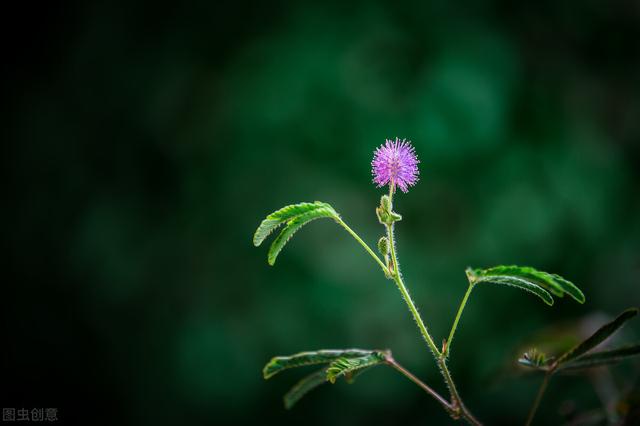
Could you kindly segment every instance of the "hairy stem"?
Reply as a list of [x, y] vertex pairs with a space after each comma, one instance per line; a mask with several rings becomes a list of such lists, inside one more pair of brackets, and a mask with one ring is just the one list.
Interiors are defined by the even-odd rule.
[[470, 424], [478, 426], [482, 424], [475, 418], [464, 404], [459, 394], [446, 364], [446, 360], [443, 353], [437, 360], [438, 365], [443, 376], [450, 393], [452, 401], [451, 403], [454, 410], [454, 418], [464, 418]]
[[[400, 271], [395, 248], [394, 231], [394, 224], [385, 224], [391, 253], [391, 262], [390, 273], [397, 285], [420, 331], [440, 368], [441, 373], [444, 378], [450, 393], [452, 401], [449, 406], [452, 410], [447, 410], [454, 419], [464, 418], [469, 423], [473, 425], [482, 425], [469, 411], [464, 405], [459, 395], [447, 366], [444, 351], [441, 353], [436, 346], [423, 321], [402, 279]], [[389, 192], [390, 208], [392, 211], [393, 201], [393, 195], [396, 187], [392, 184]], [[458, 317], [454, 324], [456, 325], [462, 310], [459, 310]], [[464, 305], [469, 294], [467, 294], [463, 302]]]
[[551, 375], [548, 371], [545, 375], [535, 400], [532, 406], [526, 422], [526, 426], [530, 426], [532, 422], [543, 396], [548, 384]]
[[[440, 353], [437, 348], [424, 323], [408, 291], [399, 275], [394, 275], [394, 279], [405, 301], [408, 306], [411, 313], [422, 335], [435, 357], [439, 357]], [[397, 268], [394, 264], [394, 270], [397, 270]]]
[[423, 382], [399, 364], [395, 360], [392, 356], [388, 355], [386, 359], [387, 364], [394, 368], [410, 380], [416, 384], [424, 390], [439, 402], [444, 408], [448, 413], [453, 414], [454, 412], [453, 408], [449, 402], [430, 387]]
[[385, 275], [389, 275], [389, 271], [387, 267], [369, 246], [339, 217], [335, 218], [336, 222], [342, 226], [346, 231], [354, 237], [371, 256], [380, 266], [385, 274]]
[[449, 356], [450, 350], [457, 326], [468, 299], [473, 289], [474, 285], [473, 283], [470, 283], [466, 292], [460, 305], [456, 316], [447, 340], [445, 344], [445, 348], [443, 348], [443, 354], [445, 358]]
[[[440, 353], [426, 327], [403, 281], [400, 273], [395, 249], [394, 230], [394, 224], [386, 224], [387, 236], [389, 243], [391, 254], [391, 260], [392, 262], [390, 274], [393, 278], [405, 301], [423, 337], [427, 343], [430, 349], [436, 358], [440, 357]], [[394, 188], [391, 184], [389, 196], [390, 200], [392, 200]]]

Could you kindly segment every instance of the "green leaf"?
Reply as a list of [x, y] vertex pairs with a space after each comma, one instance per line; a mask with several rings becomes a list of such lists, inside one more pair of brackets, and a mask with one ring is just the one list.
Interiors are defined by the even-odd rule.
[[268, 261], [270, 265], [273, 265], [279, 253], [296, 231], [309, 222], [322, 217], [338, 219], [339, 215], [329, 204], [317, 201], [313, 203], [301, 203], [287, 206], [267, 216], [261, 223], [254, 234], [253, 244], [258, 247], [272, 232], [282, 225], [286, 225], [274, 241], [271, 246], [268, 253]]
[[301, 215], [287, 222], [286, 226], [273, 242], [268, 252], [268, 263], [273, 266], [279, 253], [293, 235], [296, 232], [303, 226], [313, 220], [324, 217], [329, 218], [337, 218], [337, 213], [331, 208], [320, 208]]
[[372, 366], [368, 367], [366, 367], [358, 369], [354, 371], [347, 372], [344, 376], [345, 377], [345, 381], [349, 384], [353, 384], [355, 382], [356, 378], [360, 376], [363, 373], [370, 370]]
[[525, 279], [514, 276], [488, 276], [484, 277], [478, 277], [473, 282], [474, 284], [481, 283], [486, 283], [513, 286], [532, 293], [541, 298], [544, 302], [550, 306], [553, 305], [554, 301], [550, 294], [544, 289], [535, 283]]
[[384, 354], [380, 352], [372, 352], [370, 354], [354, 358], [341, 357], [330, 364], [326, 371], [326, 377], [331, 383], [335, 383], [336, 379], [341, 376], [345, 376], [353, 374], [357, 370], [377, 365], [384, 362], [385, 360]]
[[365, 356], [374, 353], [374, 351], [357, 349], [347, 349], [343, 350], [323, 350], [302, 352], [289, 356], [278, 356], [271, 359], [265, 366], [263, 370], [263, 375], [266, 380], [278, 373], [286, 369], [300, 367], [309, 365], [326, 364], [336, 360], [342, 357], [352, 358]]
[[583, 293], [576, 285], [560, 276], [556, 274], [547, 274], [554, 279], [552, 281], [559, 285], [565, 293], [569, 294], [573, 299], [582, 304], [584, 303], [586, 299]]
[[355, 378], [364, 371], [375, 365], [385, 362], [385, 352], [357, 349], [346, 349], [344, 350], [323, 350], [303, 352], [288, 356], [280, 356], [272, 358], [265, 366], [263, 370], [264, 379], [267, 379], [286, 369], [310, 365], [329, 364], [328, 368], [323, 368], [303, 378], [284, 395], [284, 402], [285, 408], [290, 409], [306, 394], [327, 381], [334, 383], [337, 377], [344, 376], [348, 383], [352, 383]]
[[617, 331], [630, 319], [637, 315], [640, 309], [636, 308], [631, 308], [622, 312], [617, 318], [601, 327], [597, 330], [588, 338], [561, 356], [556, 363], [558, 365], [572, 361], [579, 358], [587, 352], [601, 343]]
[[271, 219], [267, 218], [263, 220], [254, 234], [253, 239], [253, 244], [257, 247], [261, 245], [264, 240], [269, 235], [277, 228], [285, 222], [282, 220], [275, 219]]
[[305, 202], [286, 206], [272, 213], [265, 218], [259, 226], [254, 235], [253, 242], [255, 246], [259, 246], [267, 236], [285, 222], [303, 214], [313, 211], [319, 208], [332, 208], [328, 204], [317, 201], [313, 203]]
[[[326, 368], [323, 368], [303, 378], [284, 395], [284, 405], [286, 409], [290, 409], [305, 395], [312, 390], [328, 381]], [[371, 367], [378, 363], [377, 362], [344, 372], [343, 374], [347, 383], [352, 384], [355, 380], [359, 376], [364, 372], [370, 370]]]
[[585, 299], [584, 294], [571, 282], [557, 275], [537, 270], [531, 267], [525, 267], [513, 265], [502, 265], [486, 269], [467, 269], [467, 275], [470, 281], [475, 284], [481, 282], [514, 286], [530, 292], [536, 295], [549, 305], [553, 305], [553, 299], [550, 293], [552, 293], [558, 297], [563, 297], [566, 293], [580, 303], [584, 303]]
[[321, 369], [303, 378], [286, 393], [283, 398], [285, 408], [290, 409], [304, 396], [309, 392], [319, 386], [327, 382], [326, 373], [326, 369]]
[[583, 355], [583, 356], [570, 362], [561, 365], [557, 370], [571, 370], [573, 371], [613, 364], [634, 356], [640, 355], [640, 343], [631, 345], [615, 349]]

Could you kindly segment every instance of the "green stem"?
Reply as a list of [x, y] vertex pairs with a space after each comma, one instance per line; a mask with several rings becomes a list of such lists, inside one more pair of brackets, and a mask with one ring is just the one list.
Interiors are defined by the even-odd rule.
[[[422, 335], [435, 357], [439, 357], [440, 353], [426, 327], [410, 295], [399, 274], [392, 274], [395, 281]], [[394, 271], [397, 271], [396, 263], [394, 261]]]
[[[438, 350], [421, 317], [402, 279], [395, 250], [394, 229], [394, 224], [385, 224], [391, 253], [391, 258], [392, 264], [390, 273], [397, 285], [421, 333], [437, 361], [450, 393], [452, 401], [449, 405], [452, 409], [448, 411], [454, 419], [458, 419], [462, 417], [469, 423], [473, 425], [482, 425], [469, 411], [464, 405], [459, 395], [447, 366], [444, 352], [442, 353]], [[389, 191], [390, 209], [392, 212], [393, 204], [393, 195], [396, 187], [392, 184]], [[466, 303], [467, 294], [463, 303]], [[455, 321], [456, 326], [459, 318]], [[460, 310], [458, 316], [462, 313]]]
[[475, 418], [464, 404], [459, 394], [446, 363], [446, 360], [443, 353], [437, 360], [438, 365], [444, 378], [452, 399], [452, 406], [454, 410], [454, 418], [458, 418], [463, 417], [469, 423], [473, 425], [481, 425], [481, 423]]
[[474, 284], [470, 282], [467, 290], [460, 305], [456, 316], [447, 340], [445, 344], [445, 348], [443, 350], [443, 354], [445, 358], [448, 357], [457, 326], [468, 299], [473, 289]]
[[[392, 269], [390, 272], [408, 307], [423, 337], [427, 343], [430, 349], [436, 358], [440, 356], [440, 353], [426, 327], [403, 281], [400, 273], [395, 250], [394, 231], [394, 225], [392, 223], [385, 225], [391, 253]], [[393, 192], [395, 188], [391, 184], [389, 194], [391, 209], [392, 209]]]
[[543, 381], [540, 387], [537, 395], [529, 414], [526, 422], [526, 426], [530, 426], [536, 413], [548, 384], [550, 377], [550, 373], [546, 373]]
[[389, 275], [389, 271], [385, 264], [381, 260], [369, 246], [339, 217], [335, 218], [337, 223], [341, 225], [344, 229], [355, 238], [371, 256], [380, 266], [385, 274], [385, 275]]

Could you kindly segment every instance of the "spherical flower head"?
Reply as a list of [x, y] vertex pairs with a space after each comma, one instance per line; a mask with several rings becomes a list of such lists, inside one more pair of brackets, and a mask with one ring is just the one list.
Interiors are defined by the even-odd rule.
[[376, 149], [372, 163], [373, 182], [379, 187], [389, 184], [392, 188], [399, 187], [404, 193], [408, 192], [409, 186], [413, 186], [418, 180], [419, 171], [418, 166], [419, 161], [415, 153], [415, 150], [410, 141], [396, 139], [392, 140], [387, 139], [385, 144]]

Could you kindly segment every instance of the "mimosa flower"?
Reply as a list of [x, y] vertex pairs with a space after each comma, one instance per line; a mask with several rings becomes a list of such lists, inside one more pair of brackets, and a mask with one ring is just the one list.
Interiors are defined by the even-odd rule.
[[409, 187], [414, 185], [418, 180], [419, 171], [417, 166], [419, 162], [415, 153], [415, 150], [410, 141], [396, 139], [394, 141], [387, 139], [385, 144], [376, 149], [372, 163], [373, 182], [379, 187], [387, 185], [396, 186], [406, 193]]

